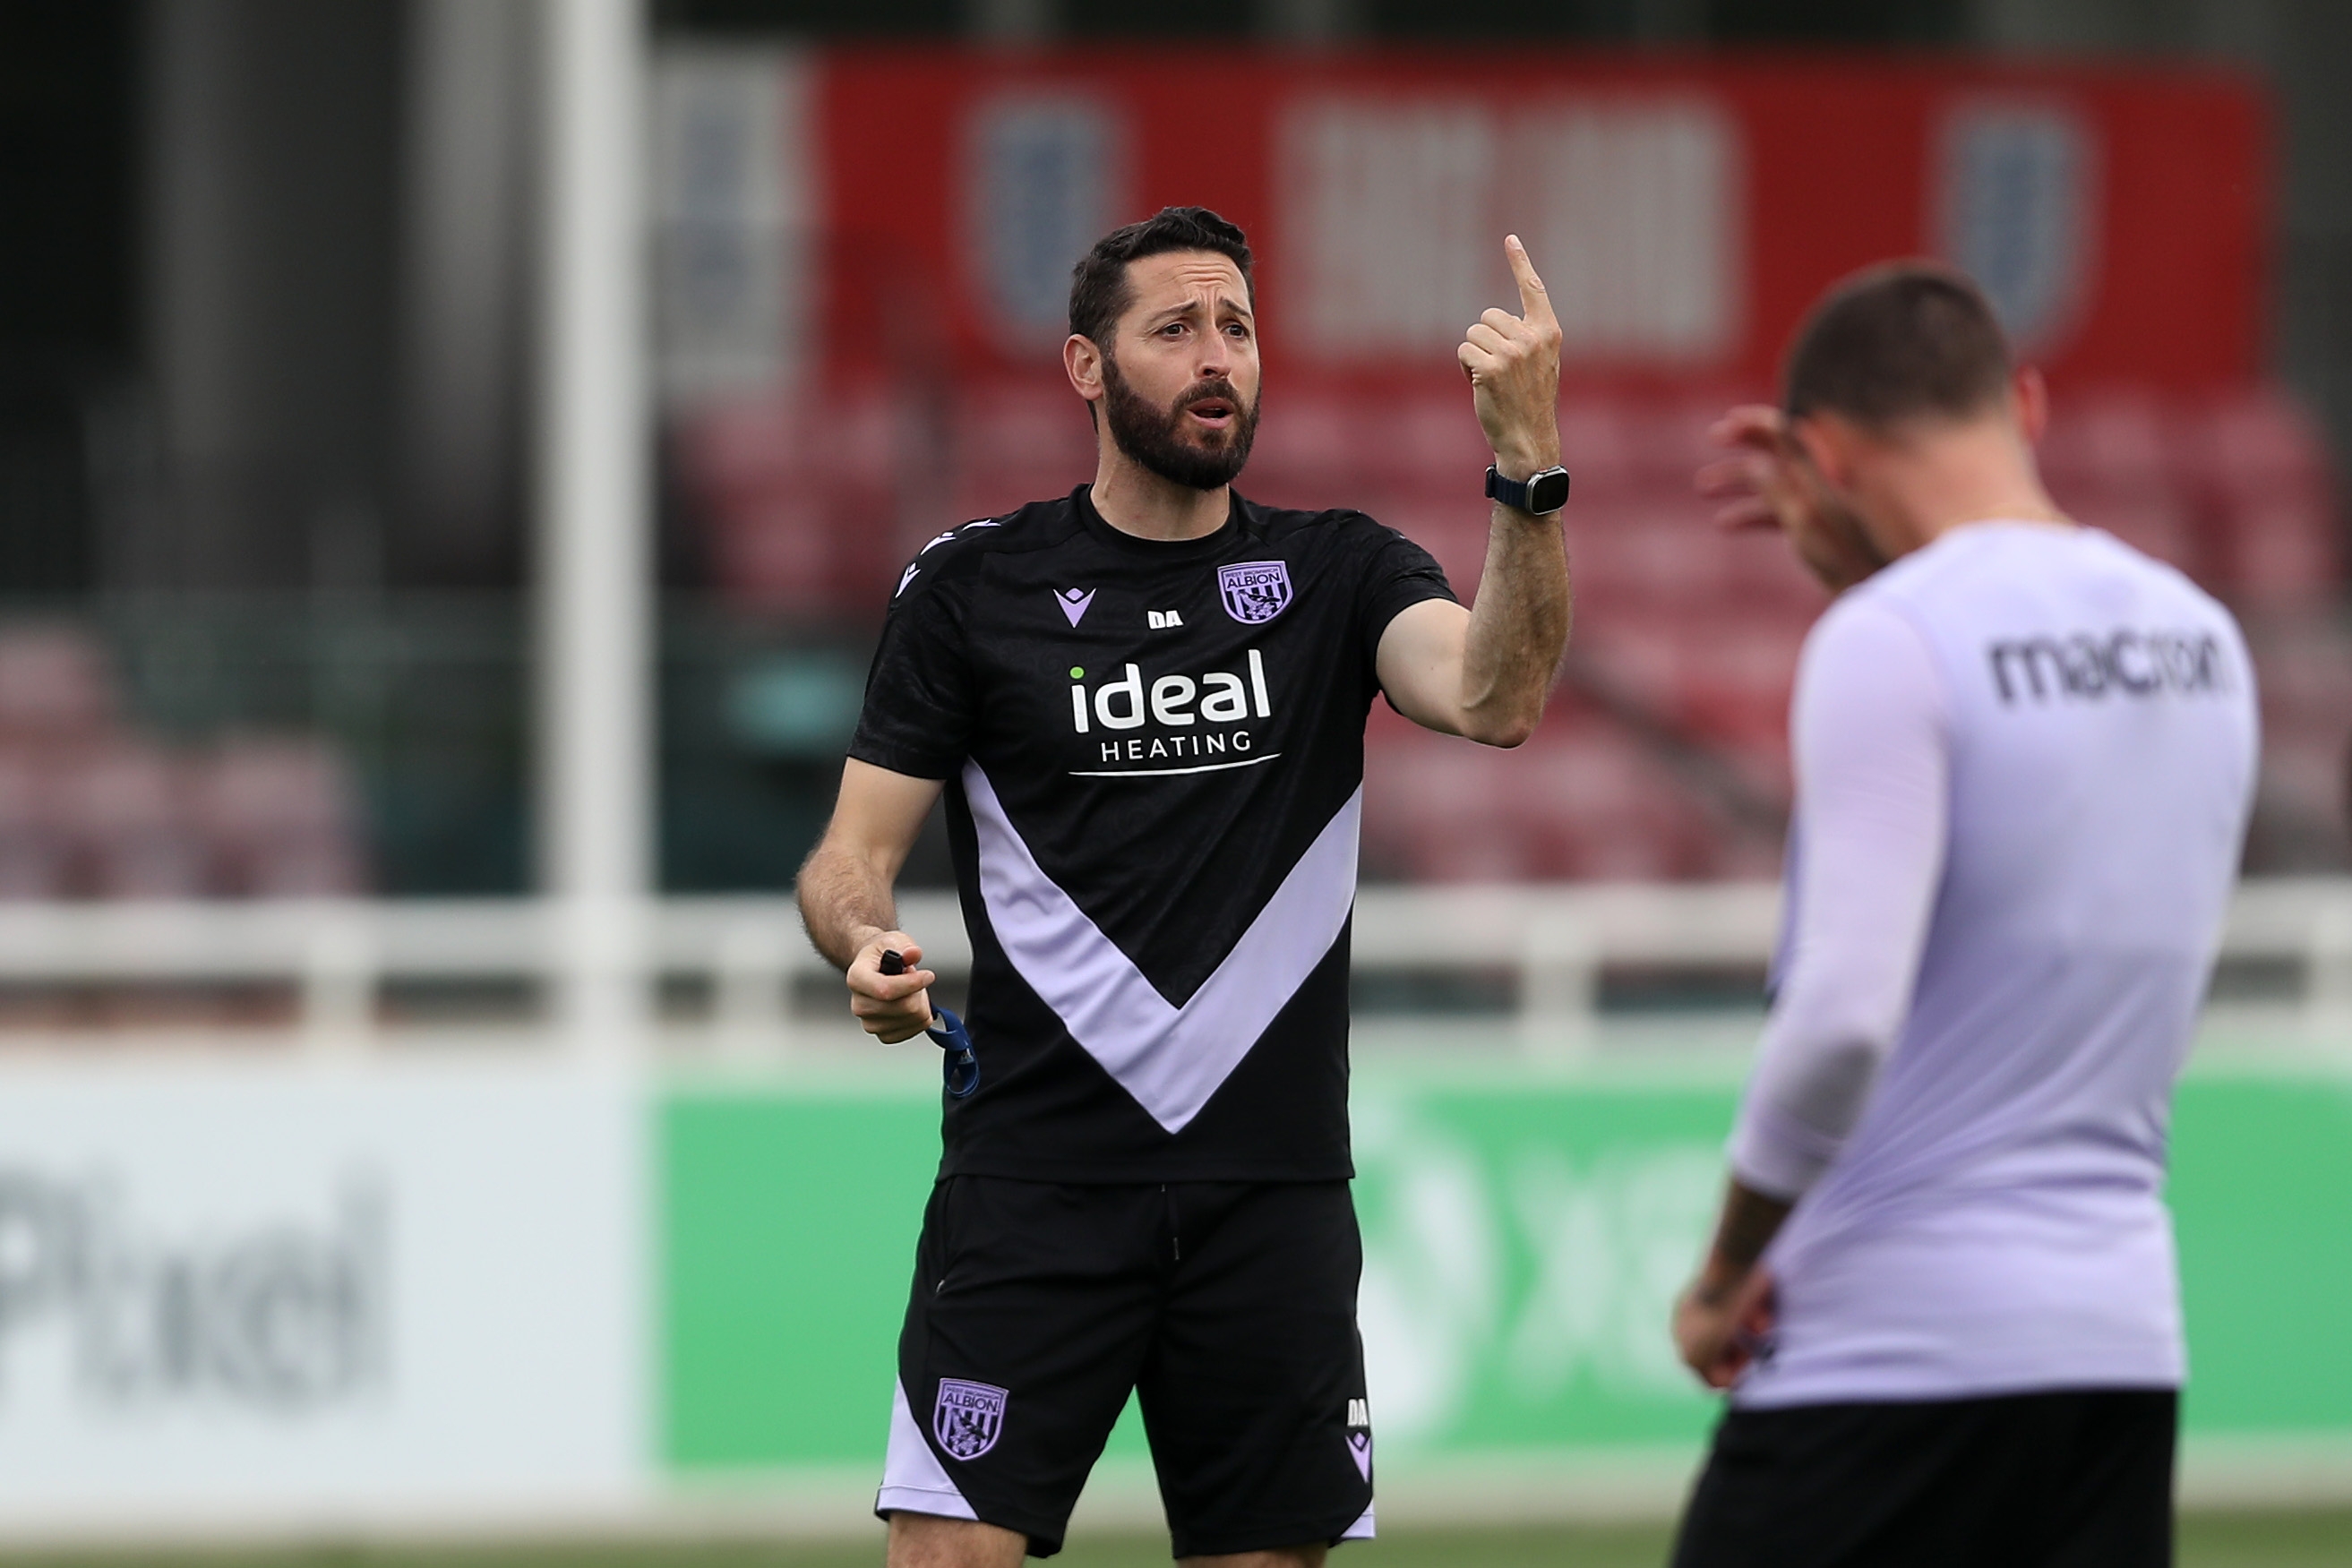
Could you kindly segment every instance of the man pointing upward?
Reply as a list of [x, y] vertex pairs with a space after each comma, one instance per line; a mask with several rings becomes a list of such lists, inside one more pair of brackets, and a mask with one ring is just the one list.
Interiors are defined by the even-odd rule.
[[944, 1105], [943, 1156], [919, 1242], [882, 1491], [894, 1568], [1002, 1568], [1059, 1550], [1069, 1510], [1130, 1391], [1139, 1395], [1179, 1558], [1234, 1565], [1313, 1565], [1336, 1541], [1371, 1534], [1372, 1431], [1354, 1313], [1360, 1250], [1349, 1190], [1347, 972], [1366, 716], [1376, 695], [1427, 727], [1500, 747], [1519, 745], [1538, 722], [1570, 623], [1556, 416], [1559, 330], [1523, 248], [1506, 245], [1523, 312], [1486, 311], [1457, 350], [1494, 455], [1489, 550], [1474, 612], [1462, 608], [1427, 552], [1359, 512], [1274, 510], [1233, 493], [1258, 423], [1260, 365], [1251, 254], [1239, 229], [1202, 208], [1173, 208], [1106, 235], [1075, 268], [1064, 369], [1096, 426], [1097, 474], [1069, 495], [943, 533], [909, 564], [887, 618], [833, 821], [799, 883], [811, 938], [846, 974], [856, 1016], [884, 1042], [910, 1039], [933, 1019], [917, 936], [896, 929], [892, 882], [941, 789], [973, 960], [969, 1019], [978, 1087]]

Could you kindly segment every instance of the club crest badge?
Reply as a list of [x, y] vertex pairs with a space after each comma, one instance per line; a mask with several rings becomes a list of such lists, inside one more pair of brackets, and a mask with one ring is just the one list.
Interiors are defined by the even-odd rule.
[[1219, 568], [1219, 585], [1223, 604], [1232, 619], [1248, 625], [1267, 622], [1282, 612], [1292, 601], [1293, 591], [1286, 561], [1261, 561], [1230, 564]]
[[993, 1448], [1003, 1430], [1008, 1391], [1003, 1388], [966, 1380], [943, 1378], [940, 1382], [933, 1420], [933, 1433], [943, 1450], [953, 1458], [969, 1461], [979, 1458]]

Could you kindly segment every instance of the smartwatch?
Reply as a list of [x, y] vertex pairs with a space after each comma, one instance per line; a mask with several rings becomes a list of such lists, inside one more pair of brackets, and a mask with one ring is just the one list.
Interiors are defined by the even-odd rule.
[[1486, 472], [1485, 496], [1514, 509], [1540, 517], [1556, 513], [1564, 507], [1570, 490], [1570, 476], [1565, 468], [1556, 465], [1535, 474], [1524, 482], [1506, 479], [1490, 465]]

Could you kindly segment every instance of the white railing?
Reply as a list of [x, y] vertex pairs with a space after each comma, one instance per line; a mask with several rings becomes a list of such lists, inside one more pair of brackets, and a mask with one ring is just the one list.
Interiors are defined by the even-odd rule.
[[[404, 901], [401, 902], [0, 905], [0, 987], [255, 983], [292, 988], [298, 1029], [320, 1050], [352, 1050], [383, 1032], [380, 1000], [387, 983], [504, 981], [550, 988], [566, 971], [564, 945], [579, 925], [543, 901]], [[1592, 1023], [1604, 969], [1759, 968], [1769, 959], [1779, 917], [1777, 887], [1744, 884], [1367, 887], [1358, 899], [1353, 946], [1356, 971], [1503, 975], [1512, 986], [1528, 1040], [1573, 1043]], [[839, 1015], [828, 1008], [823, 1022], [793, 1006], [796, 982], [833, 972], [809, 947], [789, 899], [672, 898], [649, 906], [641, 924], [649, 973], [699, 981], [708, 990], [704, 1040], [730, 1052], [789, 1052], [797, 1036], [839, 1034]], [[2352, 1031], [2352, 878], [2252, 882], [2236, 895], [2223, 946], [2225, 959], [2278, 964], [2301, 973], [2300, 1010], [2314, 1023]], [[923, 894], [901, 901], [901, 923], [926, 944], [925, 963], [950, 978], [969, 971], [971, 953], [953, 897]]]

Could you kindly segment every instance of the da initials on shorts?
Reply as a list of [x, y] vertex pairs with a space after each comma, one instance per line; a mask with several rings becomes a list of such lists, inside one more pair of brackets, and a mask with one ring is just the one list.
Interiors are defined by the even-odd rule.
[[1368, 1398], [1351, 1398], [1348, 1400], [1346, 1442], [1349, 1456], [1364, 1480], [1369, 1483], [1371, 1478], [1372, 1445]]

